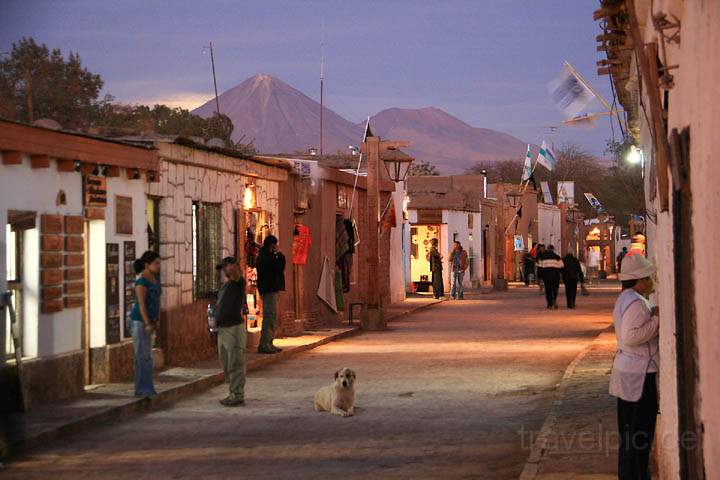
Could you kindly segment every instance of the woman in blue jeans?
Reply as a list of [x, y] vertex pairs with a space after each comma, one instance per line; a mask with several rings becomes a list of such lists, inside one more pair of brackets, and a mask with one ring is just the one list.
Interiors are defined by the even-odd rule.
[[135, 282], [135, 300], [130, 315], [132, 326], [132, 334], [134, 345], [134, 373], [135, 395], [141, 397], [152, 396], [156, 394], [153, 383], [152, 338], [155, 331], [160, 309], [160, 302], [161, 288], [158, 276], [160, 271], [160, 259], [158, 253], [151, 251], [146, 251], [134, 264], [135, 273], [139, 275]]

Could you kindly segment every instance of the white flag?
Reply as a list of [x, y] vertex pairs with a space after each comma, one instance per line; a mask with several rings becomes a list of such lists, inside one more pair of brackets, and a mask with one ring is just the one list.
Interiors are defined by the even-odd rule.
[[557, 161], [553, 151], [546, 143], [547, 142], [543, 141], [536, 161], [546, 168], [551, 171], [556, 167]]
[[577, 116], [595, 97], [592, 91], [577, 76], [566, 63], [560, 76], [548, 84], [548, 90], [553, 100], [560, 110], [562, 110], [568, 118]]
[[532, 175], [532, 156], [531, 152], [530, 145], [528, 145], [524, 164], [523, 173], [521, 181], [526, 181], [530, 179]]

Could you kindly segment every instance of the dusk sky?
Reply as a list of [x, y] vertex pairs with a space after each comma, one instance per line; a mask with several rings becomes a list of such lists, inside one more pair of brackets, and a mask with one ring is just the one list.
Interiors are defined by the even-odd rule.
[[215, 47], [218, 87], [221, 93], [257, 73], [271, 73], [313, 98], [319, 99], [320, 45], [324, 22], [326, 106], [348, 119], [357, 122], [387, 107], [438, 107], [472, 125], [506, 132], [538, 145], [544, 138], [557, 144], [576, 142], [598, 156], [604, 151], [605, 141], [612, 136], [608, 117], [603, 117], [592, 130], [562, 128], [552, 136], [547, 126], [560, 124], [564, 117], [551, 102], [545, 85], [560, 74], [563, 61], [568, 59], [609, 102], [612, 98], [608, 78], [596, 76], [595, 37], [600, 31], [591, 14], [598, 6], [598, 0], [394, 1], [171, 1], [127, 0], [120, 2], [89, 0], [24, 1], [0, 0], [0, 52], [8, 52], [12, 42], [29, 35], [51, 47], [78, 52], [87, 68], [103, 77], [106, 91], [122, 102], [163, 103], [194, 108], [213, 96], [209, 54], [203, 54], [203, 46], [212, 40]]

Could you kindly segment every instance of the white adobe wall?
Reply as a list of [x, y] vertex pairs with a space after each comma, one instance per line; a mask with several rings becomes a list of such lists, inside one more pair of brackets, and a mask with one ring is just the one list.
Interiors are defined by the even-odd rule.
[[[482, 234], [481, 216], [479, 212], [473, 212], [453, 210], [443, 210], [443, 223], [447, 224], [447, 235], [445, 261], [445, 276], [448, 291], [451, 287], [451, 268], [449, 264], [450, 258], [450, 254], [453, 248], [453, 239], [455, 235], [470, 257], [470, 249], [472, 248], [474, 259], [473, 271], [476, 277], [481, 268], [482, 252], [481, 248]], [[467, 270], [463, 280], [463, 285], [467, 288], [472, 287], [472, 278]], [[468, 228], [468, 217], [470, 214], [473, 218], [473, 228]]]
[[405, 291], [404, 260], [405, 254], [403, 232], [404, 228], [402, 214], [403, 216], [403, 204], [406, 193], [403, 187], [403, 182], [397, 182], [395, 185], [396, 191], [392, 193], [393, 200], [395, 204], [396, 227], [392, 228], [390, 234], [390, 256], [389, 260], [390, 276], [390, 301], [394, 303], [405, 301]]
[[547, 245], [554, 245], [556, 253], [562, 256], [561, 233], [561, 214], [559, 207], [545, 204], [538, 204], [538, 238], [532, 241]]
[[[6, 249], [5, 226], [7, 222], [7, 210], [13, 209], [35, 211], [38, 215], [36, 222], [37, 228], [26, 232], [25, 254], [28, 261], [25, 274], [26, 284], [24, 295], [26, 305], [25, 310], [24, 353], [30, 357], [49, 356], [81, 349], [81, 336], [82, 308], [65, 309], [60, 312], [52, 314], [39, 314], [40, 291], [39, 268], [40, 236], [40, 214], [82, 215], [81, 176], [74, 172], [58, 172], [55, 161], [51, 161], [50, 168], [30, 169], [29, 157], [25, 156], [22, 165], [3, 165], [0, 153], [0, 223], [3, 227], [0, 237], [0, 290], [6, 290]], [[66, 193], [67, 205], [56, 206], [56, 198], [60, 189]]]

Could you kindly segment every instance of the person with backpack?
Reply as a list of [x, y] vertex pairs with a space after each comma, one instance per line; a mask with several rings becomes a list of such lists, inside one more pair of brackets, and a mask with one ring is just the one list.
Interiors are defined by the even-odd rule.
[[548, 309], [558, 309], [557, 298], [561, 277], [561, 273], [564, 266], [560, 257], [555, 253], [553, 245], [548, 245], [546, 250], [541, 254], [539, 265], [542, 269], [542, 277], [545, 288], [545, 293]]
[[244, 389], [246, 378], [246, 368], [245, 357], [247, 341], [246, 318], [248, 311], [246, 295], [246, 282], [242, 274], [241, 268], [236, 258], [230, 256], [225, 258], [215, 268], [221, 270], [227, 281], [220, 287], [216, 304], [212, 312], [217, 330], [217, 344], [219, 360], [225, 375], [225, 380], [229, 385], [229, 395], [220, 401], [221, 405], [228, 407], [244, 406]]
[[466, 252], [459, 241], [454, 241], [454, 246], [450, 260], [453, 281], [451, 289], [451, 298], [461, 300], [464, 298], [464, 293], [463, 280], [464, 274], [468, 267], [468, 256]]
[[286, 262], [285, 256], [278, 250], [278, 240], [274, 235], [270, 235], [265, 238], [256, 261], [257, 277], [257, 287], [261, 297], [263, 318], [262, 323], [261, 337], [258, 352], [265, 354], [279, 353], [281, 349], [273, 345], [274, 331], [277, 320], [278, 297], [280, 292], [285, 290], [285, 280], [284, 273]]
[[131, 328], [134, 351], [134, 392], [136, 397], [150, 397], [156, 395], [153, 380], [153, 370], [152, 347], [160, 312], [160, 298], [162, 291], [159, 278], [161, 264], [159, 254], [153, 251], [147, 251], [133, 263], [134, 271], [138, 276], [134, 284], [135, 298], [129, 317], [131, 321]]

